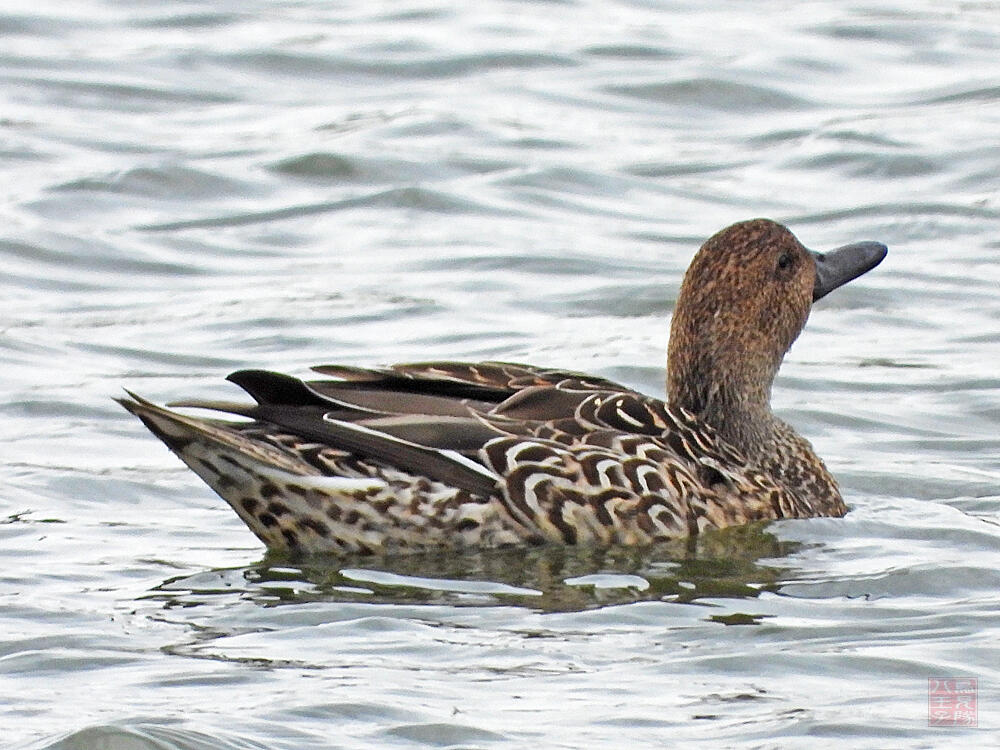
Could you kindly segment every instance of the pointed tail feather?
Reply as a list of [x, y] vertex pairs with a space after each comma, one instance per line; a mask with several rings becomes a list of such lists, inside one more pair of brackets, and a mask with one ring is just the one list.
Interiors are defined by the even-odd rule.
[[319, 475], [320, 471], [303, 462], [297, 461], [273, 446], [246, 438], [223, 424], [187, 416], [157, 405], [126, 389], [130, 398], [120, 398], [114, 399], [127, 410], [139, 418], [154, 434], [197, 473], [204, 478], [204, 467], [196, 466], [189, 458], [189, 449], [196, 443], [217, 449], [239, 452], [251, 460], [297, 475]]

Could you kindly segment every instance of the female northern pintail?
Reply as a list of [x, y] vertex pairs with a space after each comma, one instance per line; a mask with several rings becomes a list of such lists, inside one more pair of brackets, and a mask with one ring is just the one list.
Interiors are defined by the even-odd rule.
[[666, 402], [596, 376], [519, 364], [434, 362], [365, 369], [337, 365], [313, 368], [332, 379], [308, 381], [261, 370], [238, 371], [227, 378], [252, 395], [256, 405], [190, 401], [171, 405], [206, 408], [251, 418], [240, 422], [196, 418], [165, 409], [132, 394], [121, 402], [228, 503], [268, 548], [295, 552], [392, 553], [433, 548], [545, 543], [638, 545], [765, 519], [841, 516], [847, 511], [834, 480], [808, 442], [772, 413], [769, 402], [772, 383], [784, 356], [806, 322], [812, 302], [876, 266], [886, 255], [886, 246], [873, 242], [854, 243], [823, 255], [806, 250], [786, 228], [768, 219], [738, 223], [711, 237], [696, 254], [682, 284], [671, 327]]

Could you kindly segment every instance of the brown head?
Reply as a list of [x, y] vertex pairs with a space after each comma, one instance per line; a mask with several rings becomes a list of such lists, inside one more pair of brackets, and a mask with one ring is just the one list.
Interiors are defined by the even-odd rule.
[[684, 277], [672, 322], [668, 360], [668, 391], [670, 403], [698, 414], [735, 445], [752, 454], [751, 446], [765, 440], [773, 422], [769, 403], [772, 383], [784, 356], [804, 326], [813, 301], [876, 266], [886, 254], [886, 246], [872, 242], [855, 243], [823, 255], [807, 250], [786, 227], [770, 220], [758, 219], [734, 224], [708, 239], [697, 253]]

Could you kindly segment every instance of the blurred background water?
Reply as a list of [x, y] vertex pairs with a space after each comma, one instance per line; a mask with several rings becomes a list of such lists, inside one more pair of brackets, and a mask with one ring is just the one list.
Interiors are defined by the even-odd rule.
[[[986, 747], [1000, 724], [1000, 302], [1000, 4], [993, 2], [646, 2], [639, 0], [447, 3], [442, 1], [7, 2], [0, 11], [0, 363], [0, 745], [37, 748], [614, 748], [682, 743], [691, 747]], [[891, 246], [884, 265], [821, 302], [786, 362], [774, 393], [776, 409], [809, 437], [840, 480], [852, 510], [846, 519], [775, 523], [657, 550], [545, 550], [389, 560], [271, 559], [226, 505], [109, 399], [124, 385], [156, 400], [235, 395], [221, 378], [236, 367], [266, 367], [305, 375], [309, 364], [496, 358], [589, 370], [660, 395], [669, 317], [681, 275], [698, 244], [727, 223], [760, 215], [782, 220], [815, 250], [869, 238]], [[927, 679], [965, 676], [979, 679], [979, 729], [927, 728]]]

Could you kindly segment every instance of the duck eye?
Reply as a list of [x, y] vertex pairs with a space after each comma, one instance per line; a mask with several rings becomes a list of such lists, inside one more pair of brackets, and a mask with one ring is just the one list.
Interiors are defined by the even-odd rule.
[[779, 258], [777, 264], [779, 269], [783, 270], [788, 268], [792, 263], [792, 258], [790, 254], [786, 253], [782, 253]]

